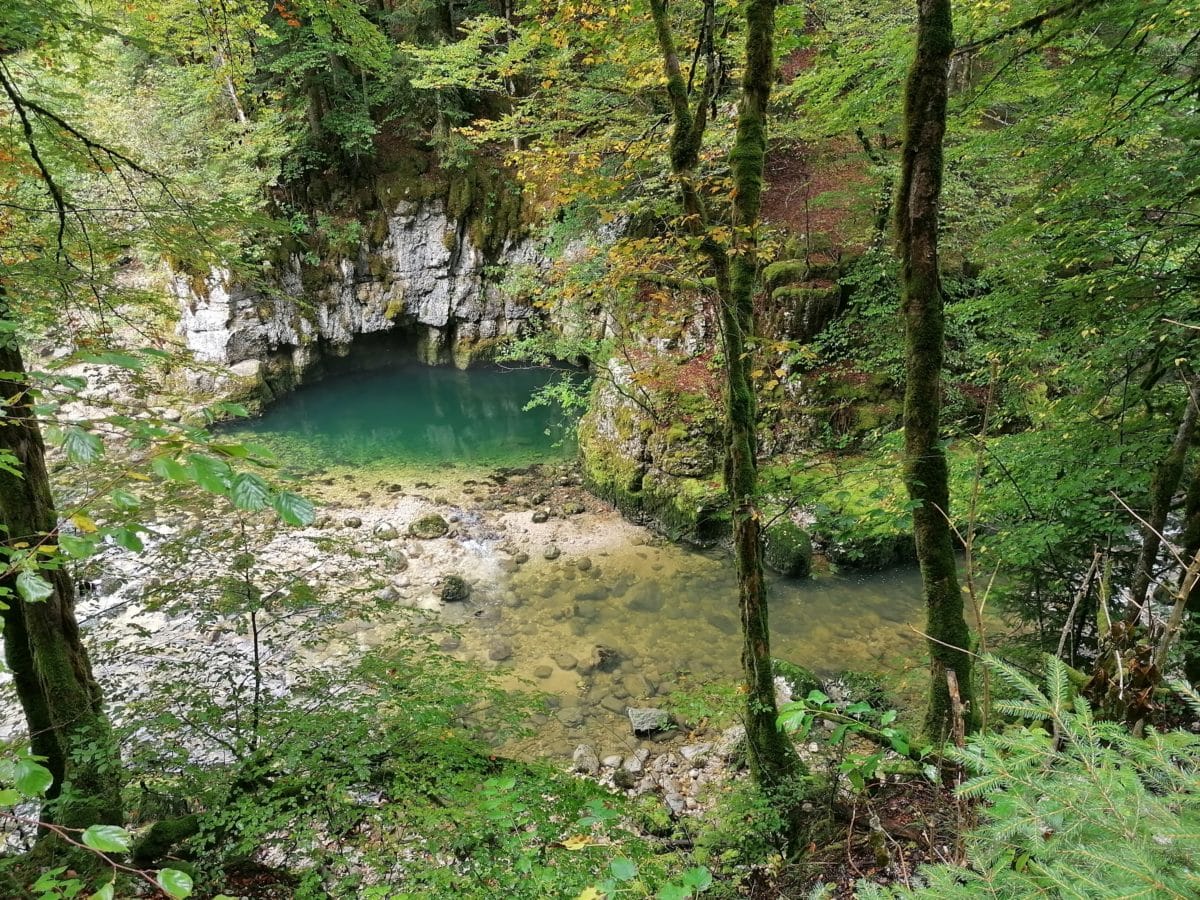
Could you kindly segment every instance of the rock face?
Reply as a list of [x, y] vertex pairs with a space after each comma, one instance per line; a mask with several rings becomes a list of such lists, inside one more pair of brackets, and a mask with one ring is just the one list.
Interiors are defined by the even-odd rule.
[[[722, 487], [719, 394], [702, 359], [692, 358], [673, 364], [676, 371], [664, 373], [657, 389], [634, 383], [629, 365], [616, 359], [609, 363], [609, 377], [597, 378], [589, 408], [578, 428], [580, 454], [586, 487], [593, 493], [615, 504], [630, 520], [655, 527], [674, 539], [684, 539], [700, 544], [711, 544], [727, 530], [726, 501]], [[654, 422], [643, 407], [670, 411], [670, 422]]]
[[[351, 342], [360, 336], [392, 332], [426, 363], [453, 363], [461, 368], [486, 355], [498, 339], [520, 332], [535, 310], [488, 274], [491, 261], [474, 243], [468, 230], [448, 217], [440, 200], [399, 203], [386, 218], [386, 233], [376, 242], [365, 241], [352, 257], [337, 258], [318, 267], [309, 266], [296, 253], [269, 275], [270, 289], [260, 289], [235, 281], [227, 270], [215, 270], [204, 280], [176, 278], [173, 286], [182, 308], [180, 330], [188, 346], [201, 361], [224, 364], [248, 387], [257, 381], [275, 389], [286, 389], [302, 381], [329, 358], [347, 355]], [[506, 245], [500, 253], [505, 267], [545, 264], [532, 241], [517, 241]]]

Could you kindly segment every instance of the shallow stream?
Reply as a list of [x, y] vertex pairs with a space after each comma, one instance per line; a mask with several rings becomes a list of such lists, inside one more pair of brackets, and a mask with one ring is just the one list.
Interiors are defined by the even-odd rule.
[[[244, 438], [273, 446], [286, 463], [344, 493], [350, 508], [395, 503], [381, 486], [414, 486], [454, 520], [457, 544], [445, 549], [446, 540], [404, 543], [414, 562], [401, 583], [407, 583], [419, 564], [449, 566], [475, 583], [469, 602], [435, 606], [446, 627], [444, 648], [493, 667], [513, 686], [533, 686], [550, 693], [553, 710], [535, 721], [539, 735], [527, 748], [531, 754], [561, 756], [585, 740], [602, 752], [623, 753], [635, 745], [624, 713], [627, 706], [656, 706], [677, 689], [695, 691], [738, 674], [740, 644], [736, 586], [731, 558], [722, 551], [700, 552], [677, 546], [627, 522], [564, 478], [521, 475], [487, 479], [497, 468], [564, 463], [570, 452], [557, 445], [559, 421], [546, 409], [523, 412], [531, 391], [548, 380], [546, 372], [406, 368], [389, 372], [337, 377], [300, 389], [241, 430]], [[883, 672], [908, 666], [921, 655], [919, 582], [914, 569], [868, 575], [825, 575], [808, 581], [770, 577], [773, 653], [827, 675], [846, 669]], [[552, 512], [546, 523], [532, 518], [533, 507]], [[598, 647], [613, 654], [594, 669]], [[382, 636], [359, 637], [361, 647], [375, 645]]]

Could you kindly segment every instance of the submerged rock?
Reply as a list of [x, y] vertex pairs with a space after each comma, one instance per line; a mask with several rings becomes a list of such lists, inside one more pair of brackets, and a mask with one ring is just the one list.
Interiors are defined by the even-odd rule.
[[557, 545], [551, 544], [546, 547], [543, 552], [543, 557], [547, 560], [555, 560], [561, 556], [561, 550]]
[[441, 601], [446, 602], [460, 602], [468, 599], [471, 592], [471, 585], [459, 575], [448, 575], [443, 580], [440, 593]]
[[411, 536], [421, 539], [432, 539], [444, 536], [449, 530], [449, 524], [443, 517], [437, 514], [430, 514], [413, 521], [409, 526], [408, 531]]

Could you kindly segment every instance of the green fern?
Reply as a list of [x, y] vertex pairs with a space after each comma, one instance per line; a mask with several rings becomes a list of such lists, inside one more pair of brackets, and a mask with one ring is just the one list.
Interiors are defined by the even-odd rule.
[[[1087, 703], [1073, 694], [1065, 665], [1048, 657], [1044, 690], [1007, 663], [985, 657], [984, 664], [1019, 696], [997, 707], [1028, 724], [999, 733], [974, 736], [965, 748], [948, 751], [970, 774], [958, 791], [965, 798], [981, 800], [981, 822], [967, 837], [967, 866], [938, 865], [923, 870], [924, 887], [908, 889], [860, 885], [861, 898], [1031, 898], [1200, 898], [1200, 736], [1181, 731], [1135, 738], [1120, 724], [1097, 721]], [[1200, 713], [1200, 695], [1187, 685], [1174, 688]]]

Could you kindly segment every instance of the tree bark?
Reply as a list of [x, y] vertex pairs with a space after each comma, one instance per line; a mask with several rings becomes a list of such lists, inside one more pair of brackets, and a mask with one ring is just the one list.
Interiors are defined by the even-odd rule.
[[662, 55], [673, 119], [670, 153], [672, 171], [680, 187], [690, 227], [698, 236], [716, 282], [725, 361], [726, 387], [726, 488], [730, 499], [743, 640], [741, 658], [747, 691], [745, 723], [752, 776], [760, 787], [772, 792], [793, 782], [806, 772], [789, 738], [778, 727], [770, 644], [767, 594], [762, 561], [762, 518], [756, 504], [757, 480], [756, 404], [747, 339], [755, 333], [754, 292], [757, 280], [756, 230], [760, 208], [766, 144], [766, 116], [774, 73], [773, 42], [775, 0], [751, 0], [746, 7], [747, 33], [745, 69], [735, 140], [730, 159], [734, 182], [733, 219], [737, 252], [730, 257], [707, 233], [708, 220], [705, 205], [694, 180], [713, 80], [712, 61], [693, 114], [663, 0], [651, 0], [651, 8]]
[[905, 328], [906, 382], [903, 418], [905, 435], [904, 478], [909, 497], [914, 501], [914, 533], [923, 586], [931, 660], [931, 680], [926, 723], [930, 738], [943, 740], [953, 729], [952, 702], [947, 685], [946, 670], [954, 671], [962, 698], [974, 719], [971, 658], [968, 651], [969, 638], [949, 518], [948, 464], [940, 439], [941, 378], [944, 346], [944, 299], [939, 272], [938, 235], [950, 55], [953, 49], [951, 0], [918, 0], [917, 48], [906, 86], [901, 182], [897, 200], [897, 234], [901, 268], [902, 310]]
[[[38, 573], [54, 587], [45, 601], [27, 603], [16, 590], [17, 570], [7, 563], [0, 577], [0, 585], [8, 589], [3, 612], [5, 656], [28, 724], [33, 754], [43, 756], [55, 780], [46, 795], [52, 802], [43, 813], [43, 819], [68, 827], [85, 827], [92, 824], [120, 824], [122, 820], [119, 756], [109, 724], [103, 714], [99, 687], [94, 679], [74, 613], [75, 591], [68, 573], [60, 566], [43, 567]], [[0, 450], [13, 454], [20, 476], [0, 469], [0, 523], [8, 549], [54, 545], [57, 522], [44, 456], [45, 451], [21, 354], [11, 334], [0, 343], [0, 397], [5, 405], [0, 423]], [[4, 292], [0, 285], [0, 318], [9, 319]]]
[[1200, 401], [1200, 382], [1193, 378], [1187, 378], [1188, 397], [1171, 446], [1156, 468], [1150, 484], [1150, 506], [1142, 527], [1142, 544], [1130, 589], [1129, 606], [1125, 619], [1131, 626], [1137, 622], [1145, 605], [1154, 576], [1154, 571], [1172, 502], [1184, 475], [1187, 456], [1195, 435]]

